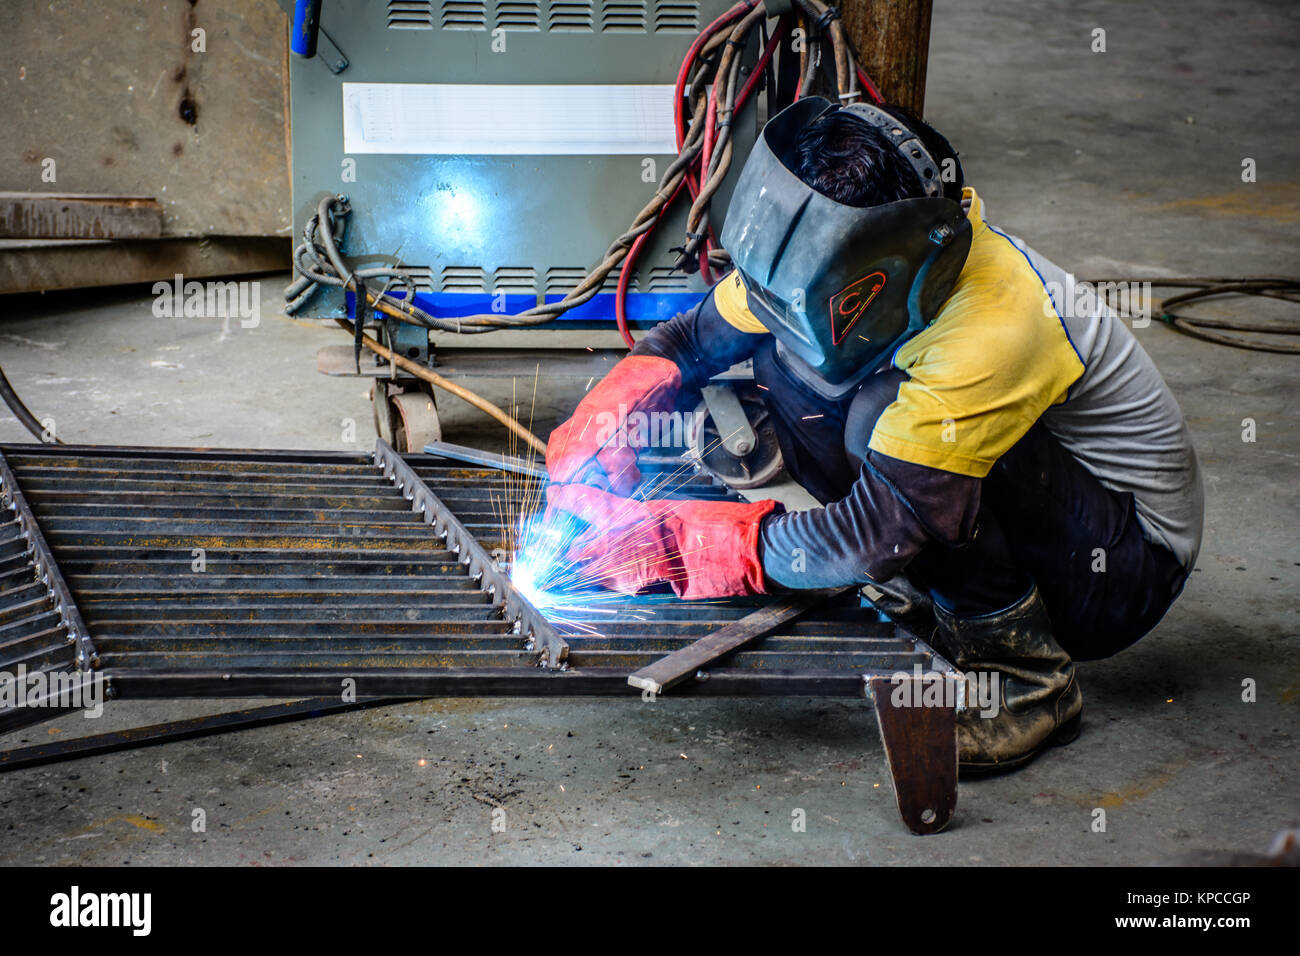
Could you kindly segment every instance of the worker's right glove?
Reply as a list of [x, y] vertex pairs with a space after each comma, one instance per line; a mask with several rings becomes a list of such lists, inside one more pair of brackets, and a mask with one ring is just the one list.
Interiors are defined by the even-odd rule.
[[669, 584], [678, 597], [689, 600], [765, 594], [767, 587], [758, 550], [761, 522], [767, 515], [784, 510], [777, 501], [729, 502], [699, 500], [625, 499], [581, 484], [551, 485], [547, 488], [546, 522], [558, 523], [570, 515], [587, 528], [558, 557], [563, 567], [557, 577], [568, 587], [598, 586], [632, 595], [655, 585]]
[[681, 384], [681, 374], [677, 365], [668, 359], [647, 355], [631, 355], [622, 359], [579, 403], [573, 416], [552, 432], [547, 446], [546, 459], [550, 480], [558, 484], [578, 482], [608, 489], [620, 495], [629, 494], [640, 482], [641, 476], [636, 466], [637, 447], [634, 434], [628, 434], [627, 419], [634, 412], [649, 413], [671, 409]]

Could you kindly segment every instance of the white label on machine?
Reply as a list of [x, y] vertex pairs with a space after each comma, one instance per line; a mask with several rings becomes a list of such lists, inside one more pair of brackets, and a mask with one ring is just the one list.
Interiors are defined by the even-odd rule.
[[558, 155], [676, 154], [672, 85], [485, 85], [376, 83], [343, 83], [344, 152], [350, 154]]

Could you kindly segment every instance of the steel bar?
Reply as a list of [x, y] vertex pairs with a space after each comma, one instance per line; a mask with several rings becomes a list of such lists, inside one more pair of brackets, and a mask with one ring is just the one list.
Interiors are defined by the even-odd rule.
[[336, 697], [280, 703], [215, 714], [9, 750], [0, 752], [0, 773], [30, 767], [101, 755], [245, 729], [406, 702], [406, 698], [376, 698], [345, 703]]
[[500, 603], [507, 618], [520, 624], [521, 631], [539, 653], [539, 663], [552, 669], [561, 667], [568, 654], [568, 645], [551, 624], [513, 585], [506, 574], [458, 518], [429, 488], [406, 461], [383, 439], [377, 439], [374, 455], [376, 464], [412, 504], [413, 510], [419, 512], [480, 581], [480, 585]]
[[[311, 672], [285, 668], [227, 669], [196, 669], [130, 668], [115, 673], [110, 680], [113, 690], [121, 699], [248, 696], [281, 697], [290, 695], [337, 696], [343, 680], [353, 680], [358, 697], [440, 697], [531, 696], [551, 697], [630, 696], [625, 669], [616, 667], [560, 671], [528, 666], [489, 667], [381, 668], [365, 671], [324, 668]], [[684, 695], [745, 697], [750, 696], [794, 696], [862, 698], [862, 679], [860, 673], [783, 672], [719, 669], [712, 672], [709, 680], [685, 684], [679, 691]]]
[[846, 592], [840, 591], [800, 594], [771, 604], [723, 627], [629, 676], [629, 685], [656, 695], [686, 680], [721, 657], [764, 635], [808, 610], [820, 601], [830, 601]]
[[3, 452], [0, 452], [0, 492], [7, 507], [13, 511], [25, 538], [31, 547], [32, 558], [42, 582], [48, 586], [53, 596], [54, 608], [67, 632], [68, 638], [76, 647], [75, 661], [78, 670], [90, 670], [98, 664], [98, 658], [88, 630], [37, 521]]
[[491, 453], [466, 446], [439, 441], [427, 443], [423, 449], [425, 453], [448, 459], [510, 472], [540, 479], [546, 479], [548, 475], [545, 467], [510, 455]]

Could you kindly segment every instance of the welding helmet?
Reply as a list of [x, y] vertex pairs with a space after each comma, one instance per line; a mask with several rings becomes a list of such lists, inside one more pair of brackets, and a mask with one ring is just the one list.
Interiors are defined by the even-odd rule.
[[[767, 122], [739, 177], [727, 211], [721, 239], [741, 277], [750, 310], [777, 339], [777, 352], [799, 377], [830, 398], [843, 395], [931, 321], [951, 291], [970, 249], [971, 229], [960, 203], [960, 183], [945, 185], [939, 166], [919, 135], [897, 115], [867, 103], [839, 107], [822, 98], [806, 96]], [[800, 132], [836, 109], [847, 109], [881, 131], [917, 173], [926, 195], [867, 207], [844, 205], [801, 181], [794, 171], [796, 141]]]

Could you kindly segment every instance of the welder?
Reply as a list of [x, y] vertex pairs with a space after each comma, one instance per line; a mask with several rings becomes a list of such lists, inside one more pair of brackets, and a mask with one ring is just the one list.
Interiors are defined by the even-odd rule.
[[[860, 585], [876, 609], [929, 640], [964, 673], [995, 673], [1002, 695], [994, 717], [967, 708], [959, 718], [959, 758], [965, 772], [1016, 768], [1050, 745], [1068, 743], [1079, 734], [1083, 701], [1073, 662], [1113, 656], [1151, 630], [1181, 592], [1200, 545], [1204, 501], [1195, 453], [1179, 405], [1131, 331], [1104, 301], [1078, 293], [1073, 277], [988, 221], [981, 197], [965, 185], [957, 153], [940, 133], [903, 110], [808, 97], [783, 110], [766, 125], [738, 180], [720, 237], [735, 266], [694, 309], [652, 329], [550, 436], [548, 509], [585, 522], [593, 529], [567, 557], [590, 562], [635, 523], [643, 545], [606, 564], [600, 583], [627, 592], [666, 586], [688, 599]], [[636, 438], [595, 424], [671, 408], [678, 397], [747, 358], [776, 428], [785, 467], [826, 507], [788, 514], [774, 500], [744, 503], [624, 500], [638, 484]]]

